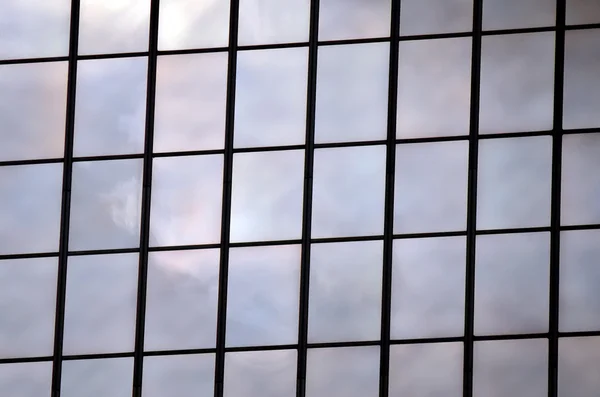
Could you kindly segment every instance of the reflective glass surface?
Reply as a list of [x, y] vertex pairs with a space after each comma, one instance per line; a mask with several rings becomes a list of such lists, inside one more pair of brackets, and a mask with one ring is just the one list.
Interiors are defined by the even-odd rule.
[[214, 354], [204, 354], [202, 355], [158, 356], [145, 357], [144, 362], [143, 385], [143, 397], [162, 397], [166, 395], [171, 395], [179, 397], [211, 396], [214, 392]]
[[473, 0], [402, 0], [400, 4], [401, 6], [400, 21], [400, 35], [415, 35], [471, 31], [473, 24]]
[[49, 397], [51, 392], [52, 372], [52, 362], [30, 362], [26, 363], [16, 363], [0, 364], [0, 389], [9, 396], [30, 397]]
[[109, 359], [77, 360], [63, 362], [61, 392], [61, 396], [68, 397], [101, 397], [105, 396], [118, 397], [129, 397], [132, 393], [133, 363], [133, 358], [111, 358]]
[[297, 42], [304, 42], [308, 41], [309, 34], [310, 0], [239, 0], [239, 19], [238, 44], [243, 45], [252, 45]]
[[391, 0], [354, 0], [350, 1], [342, 0], [319, 0], [319, 40], [330, 40], [353, 39], [377, 37], [389, 36], [391, 4]]

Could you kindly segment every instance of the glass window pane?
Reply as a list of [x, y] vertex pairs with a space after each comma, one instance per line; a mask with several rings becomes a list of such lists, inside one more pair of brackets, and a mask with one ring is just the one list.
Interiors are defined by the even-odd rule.
[[596, 0], [566, 0], [566, 23], [570, 25], [577, 24], [585, 24], [600, 23], [600, 3]]
[[390, 36], [391, 9], [391, 0], [359, 0], [355, 1], [337, 0], [320, 0], [319, 23], [319, 40], [334, 40], [368, 38]]
[[368, 347], [353, 347], [309, 349], [307, 359], [306, 388], [306, 397], [336, 396], [353, 397], [377, 396], [379, 386], [379, 366], [380, 360], [379, 347], [370, 346]]
[[56, 304], [57, 258], [42, 258], [36, 259], [0, 260], [0, 317], [0, 358], [35, 356], [49, 356], [53, 355], [54, 335], [54, 323]]
[[416, 233], [466, 230], [468, 162], [469, 145], [467, 141], [455, 142], [411, 144], [396, 145], [396, 162], [394, 206], [394, 233]]
[[[567, 31], [565, 41], [565, 61], [563, 117], [563, 127], [567, 129], [586, 128], [596, 128], [600, 127], [600, 89], [600, 45], [600, 28], [591, 30]], [[600, 1], [598, 6], [600, 11]]]
[[60, 219], [62, 195], [62, 164], [41, 164], [36, 165], [0, 166], [0, 207], [2, 214], [0, 225], [0, 254], [11, 254], [41, 252], [58, 252], [60, 228]]
[[143, 51], [148, 51], [149, 33], [150, 0], [80, 0], [79, 47], [79, 54], [117, 53]]
[[464, 322], [466, 239], [462, 237], [446, 237], [442, 238], [404, 239], [394, 241], [393, 256], [391, 317], [391, 338], [396, 339], [461, 336], [464, 332]]
[[400, 31], [401, 35], [416, 35], [446, 33], [471, 31], [473, 24], [473, 0], [401, 0], [400, 27]]
[[315, 122], [315, 139], [317, 143], [331, 142], [364, 141], [368, 140], [385, 139], [387, 132], [387, 125], [389, 73], [389, 43], [373, 43], [367, 44], [325, 46], [319, 47], [317, 81], [317, 90]]
[[505, 396], [542, 397], [547, 395], [548, 375], [547, 351], [548, 339], [534, 339], [532, 340], [515, 340], [483, 341], [475, 342], [474, 349], [473, 396]]
[[151, 207], [150, 240], [151, 246], [187, 245], [215, 243], [220, 242], [223, 181], [223, 155], [205, 155], [201, 156], [167, 157], [154, 159], [153, 166], [152, 198]]
[[117, 397], [129, 397], [132, 395], [133, 373], [133, 358], [113, 358], [109, 359], [103, 359], [64, 361], [62, 373], [61, 397], [102, 397], [106, 396]]
[[241, 147], [303, 144], [306, 132], [305, 127], [306, 116], [308, 52], [306, 48], [282, 49], [254, 51], [243, 51], [238, 54], [237, 63], [235, 109], [235, 123], [234, 146]]
[[139, 56], [139, 58], [124, 58], [82, 61], [78, 63], [76, 112], [75, 121], [74, 155], [79, 156], [105, 155], [139, 153], [143, 152], [145, 138], [147, 59]]
[[554, 26], [556, 22], [556, 0], [484, 0], [483, 5], [483, 29], [488, 30], [511, 29], [530, 28], [546, 26]]
[[600, 283], [600, 230], [583, 230], [581, 231], [569, 231], [561, 233], [561, 248], [560, 253], [561, 257], [560, 274], [560, 331], [600, 331], [600, 301], [598, 297], [598, 287]]
[[62, 157], [64, 153], [64, 144], [67, 86], [67, 62], [44, 62], [42, 63], [0, 65], [0, 114], [2, 118], [2, 127], [0, 131], [0, 161]]
[[73, 181], [71, 205], [69, 247], [70, 251], [83, 250], [138, 247], [139, 243], [142, 183], [141, 182], [143, 161], [135, 159], [87, 162], [76, 162], [73, 166]]
[[143, 388], [142, 386], [143, 397], [163, 397], [167, 396], [186, 397], [212, 396], [214, 392], [215, 354], [204, 354], [202, 355], [160, 356], [145, 357], [143, 369]]
[[225, 354], [224, 397], [295, 397], [296, 391], [297, 350], [274, 350], [268, 351], [230, 352]]
[[308, 330], [308, 338], [310, 342], [336, 342], [366, 340], [376, 340], [380, 339], [382, 285], [383, 245], [381, 241], [358, 242], [323, 244], [313, 244], [311, 249], [310, 270], [310, 296]]
[[301, 238], [304, 156], [304, 150], [245, 153], [234, 154], [231, 220], [231, 240], [235, 242], [246, 241], [281, 240]]
[[66, 292], [64, 337], [64, 354], [74, 354], [117, 352], [133, 352], [135, 331], [138, 264], [138, 254], [114, 254], [110, 255], [76, 256], [69, 259]]
[[430, 343], [423, 344], [392, 345], [390, 351], [389, 395], [394, 396], [427, 397], [443, 396], [448, 397], [461, 397], [463, 393], [463, 343]]
[[400, 42], [397, 123], [397, 138], [404, 138], [467, 135], [469, 130], [470, 114], [470, 92], [468, 88], [471, 83], [471, 58], [472, 44], [470, 38], [453, 38], [449, 39], [406, 41]]
[[475, 335], [530, 333], [540, 333], [548, 331], [550, 269], [550, 233], [517, 233], [519, 234], [487, 235], [477, 237], [475, 300]]
[[301, 247], [294, 245], [284, 246], [233, 248], [230, 251], [228, 281], [226, 346], [251, 346], [289, 344], [296, 343], [298, 334], [300, 267]]
[[51, 1], [43, 0], [2, 0], [2, 13], [0, 13], [0, 26], [2, 26], [2, 33], [0, 37], [0, 59], [8, 59], [68, 56], [71, 0], [55, 0]]
[[386, 150], [385, 146], [366, 146], [362, 147], [326, 149], [319, 149], [315, 151], [314, 167], [314, 182], [312, 224], [312, 237], [333, 237], [379, 235], [383, 233], [385, 174], [385, 166]]
[[480, 142], [479, 147], [478, 194], [477, 205], [477, 229], [511, 228], [545, 226], [549, 226], [550, 220], [552, 137], [543, 137], [511, 138], [485, 140]]
[[12, 397], [50, 397], [51, 393], [52, 377], [52, 361], [47, 362], [41, 362], [0, 364], [0, 389], [6, 395]]
[[600, 389], [600, 379], [597, 374], [600, 373], [600, 337], [580, 337], [578, 338], [563, 338], [559, 339], [559, 353], [558, 370], [558, 393], [559, 397], [595, 397]]
[[155, 252], [149, 253], [148, 268], [145, 337], [145, 350], [171, 350], [215, 347], [216, 337], [217, 307], [219, 277], [219, 268], [220, 258], [218, 249], [203, 250]]
[[239, 24], [238, 41], [239, 45], [249, 45], [300, 42], [307, 42], [309, 34], [310, 0], [239, 0]]
[[555, 52], [554, 33], [550, 32], [539, 33], [485, 36], [482, 40], [481, 84], [480, 99], [480, 134], [528, 131], [551, 130], [553, 121], [554, 79], [554, 58]]
[[159, 57], [157, 67], [154, 152], [184, 151], [223, 148], [224, 142], [227, 75], [227, 53], [213, 53], [211, 54], [173, 55]]
[[208, 1], [186, 0], [160, 0], [158, 50], [172, 50], [214, 47], [224, 47], [228, 46], [230, 1], [214, 0]]

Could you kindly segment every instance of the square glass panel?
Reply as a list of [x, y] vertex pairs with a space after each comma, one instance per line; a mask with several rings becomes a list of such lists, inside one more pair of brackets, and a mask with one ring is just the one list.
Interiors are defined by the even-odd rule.
[[555, 26], [556, 22], [556, 4], [557, 0], [483, 0], [483, 30], [515, 29]]
[[403, 239], [394, 241], [393, 252], [391, 319], [391, 339], [405, 339], [460, 336], [464, 334], [466, 242], [465, 237], [445, 237], [439, 238]]
[[552, 138], [548, 136], [534, 137], [492, 139], [480, 141], [479, 147], [478, 193], [477, 204], [477, 229], [513, 228], [550, 226], [550, 220], [552, 149]]
[[219, 243], [221, 236], [221, 215], [223, 184], [223, 155], [204, 155], [202, 156], [166, 157], [153, 159], [152, 194], [150, 232], [150, 246], [156, 246], [187, 245]]
[[146, 91], [147, 69], [148, 60], [143, 57], [79, 61], [77, 71], [77, 86], [75, 119], [74, 156], [114, 155], [121, 154], [140, 153], [144, 151], [146, 111]]
[[[2, 118], [2, 127], [0, 131], [0, 161], [63, 157], [64, 149], [65, 122], [67, 91], [67, 62], [42, 62], [26, 64], [10, 64], [0, 65], [0, 114]], [[0, 18], [0, 22], [5, 14], [3, 9]], [[0, 43], [4, 35], [0, 35]]]
[[582, 230], [580, 231], [569, 231], [561, 233], [560, 266], [560, 302], [559, 306], [560, 314], [560, 331], [566, 332], [571, 331], [600, 331], [600, 301], [598, 291], [600, 283], [600, 230]]
[[231, 221], [231, 238], [232, 242], [249, 241], [283, 240], [300, 238], [302, 225], [304, 150], [287, 150], [282, 151], [247, 153], [235, 154], [233, 162], [233, 175]]
[[596, 336], [595, 337], [559, 338], [558, 356], [558, 397], [595, 397], [600, 389], [600, 377], [597, 376], [600, 371], [600, 337]]
[[138, 254], [113, 254], [69, 257], [66, 292], [64, 335], [64, 354], [107, 353], [133, 351], [135, 333], [138, 272]]
[[283, 246], [230, 248], [228, 279], [226, 346], [252, 346], [292, 344], [297, 342], [298, 330], [300, 282], [300, 265], [301, 247], [297, 245]]
[[224, 386], [223, 397], [295, 397], [296, 395], [297, 350], [274, 350], [267, 351], [229, 352], [225, 354]]
[[308, 54], [307, 48], [289, 48], [285, 49], [250, 51], [242, 51], [238, 53], [236, 79], [234, 147], [246, 147], [303, 144], [306, 132], [305, 125], [306, 117]]
[[215, 354], [210, 354], [194, 355], [156, 356], [145, 357], [143, 368], [143, 383], [142, 392], [143, 397], [163, 397], [167, 396], [186, 397], [212, 396], [214, 392]]
[[387, 127], [389, 72], [389, 43], [372, 43], [367, 44], [324, 46], [319, 47], [317, 74], [317, 83], [315, 125], [315, 139], [316, 143], [361, 141], [386, 139]]
[[484, 36], [482, 41], [481, 81], [480, 94], [480, 125], [479, 130], [481, 134], [507, 133], [512, 132], [550, 130], [553, 124], [554, 78], [555, 37], [553, 32]]
[[47, 258], [7, 260], [0, 260], [0, 317], [0, 358], [36, 356], [49, 356], [53, 355], [54, 337], [54, 324], [56, 304], [56, 294], [58, 263], [58, 258]]
[[352, 1], [342, 0], [320, 0], [319, 21], [319, 41], [330, 40], [357, 39], [366, 38], [385, 37], [390, 35], [391, 8], [391, 0], [356, 0]]
[[70, 14], [71, 0], [2, 0], [2, 13], [0, 13], [0, 25], [2, 29], [2, 35], [0, 35], [0, 59], [12, 59], [46, 57], [67, 56], [69, 49]]
[[159, 56], [157, 64], [156, 99], [154, 141], [154, 152], [161, 152], [217, 149], [223, 148], [224, 142], [228, 53], [217, 53]]
[[50, 397], [51, 393], [52, 379], [52, 361], [46, 362], [16, 363], [6, 363], [0, 364], [0, 389], [4, 395], [11, 397]]
[[216, 339], [217, 309], [220, 258], [218, 249], [150, 252], [148, 262], [148, 270], [145, 335], [145, 350], [172, 350], [214, 347]]
[[1, 213], [0, 232], [0, 254], [13, 254], [43, 252], [58, 252], [59, 244], [63, 170], [62, 164], [41, 164], [35, 165], [0, 166], [0, 209]]
[[477, 335], [532, 333], [548, 332], [550, 268], [550, 233], [518, 233], [499, 235], [485, 235], [477, 237], [476, 251], [474, 332]]
[[[600, 37], [600, 28], [590, 30], [575, 30], [566, 32], [565, 43], [565, 50], [563, 120], [563, 127], [567, 129], [588, 128], [596, 128], [600, 127], [600, 82]], [[598, 8], [600, 11], [600, 2], [598, 2]], [[597, 21], [600, 22], [600, 16]]]
[[238, 45], [254, 45], [299, 42], [307, 42], [309, 36], [310, 0], [239, 0], [239, 20]]
[[148, 50], [149, 34], [150, 0], [80, 0], [79, 44], [78, 44], [79, 54], [89, 54], [135, 52]]
[[360, 147], [319, 149], [315, 151], [312, 224], [312, 238], [379, 235], [383, 233], [384, 215], [385, 166], [386, 146], [364, 146]]
[[566, 0], [566, 21], [567, 25], [600, 23], [600, 3], [596, 0]]
[[404, 138], [467, 135], [469, 130], [470, 116], [470, 102], [471, 64], [472, 40], [468, 38], [453, 38], [448, 39], [401, 41], [399, 51], [398, 105], [397, 114], [397, 138]]
[[132, 395], [133, 373], [133, 368], [134, 358], [119, 358], [63, 361], [62, 379], [61, 386], [61, 397], [129, 397]]
[[353, 397], [374, 396], [378, 395], [379, 377], [380, 351], [378, 346], [370, 346], [366, 347], [353, 347], [309, 349], [307, 354], [306, 397], [338, 396]]
[[81, 162], [73, 163], [73, 177], [70, 222], [69, 247], [71, 251], [83, 250], [127, 248], [137, 247], [139, 243], [140, 223], [141, 212], [142, 174], [143, 160], [120, 160]]
[[380, 339], [383, 254], [383, 243], [379, 241], [356, 242], [323, 244], [312, 244], [310, 266], [308, 336], [309, 342], [337, 342], [367, 340], [375, 340]]
[[548, 340], [544, 339], [484, 341], [478, 341], [474, 343], [473, 386], [473, 395], [487, 397], [513, 396], [528, 397], [542, 397], [547, 396], [548, 376]]
[[472, 30], [473, 24], [473, 0], [401, 0], [400, 25], [400, 35], [417, 35], [462, 32], [467, 32]]
[[450, 142], [409, 144], [396, 145], [394, 209], [394, 233], [420, 233], [465, 230], [466, 226], [469, 143], [465, 141]]
[[391, 345], [390, 353], [389, 396], [428, 397], [444, 396], [449, 397], [463, 397], [463, 343], [428, 343], [421, 344]]
[[216, 0], [160, 0], [158, 50], [173, 50], [215, 47], [224, 47], [228, 46], [230, 1]]

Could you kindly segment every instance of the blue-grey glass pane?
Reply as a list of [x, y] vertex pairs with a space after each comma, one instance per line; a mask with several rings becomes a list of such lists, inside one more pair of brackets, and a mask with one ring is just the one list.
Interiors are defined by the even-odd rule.
[[446, 237], [443, 238], [407, 239], [395, 240], [393, 248], [392, 295], [391, 312], [391, 338], [396, 339], [461, 336], [464, 331], [465, 277], [466, 241], [464, 237]]
[[0, 230], [0, 254], [11, 254], [58, 251], [60, 227], [60, 219], [62, 192], [62, 164], [43, 164], [37, 165], [0, 166], [0, 209], [1, 213]]
[[147, 58], [137, 57], [82, 61], [78, 62], [74, 145], [74, 156], [83, 156], [106, 155], [137, 153], [143, 152], [144, 148], [146, 109]]
[[600, 331], [600, 296], [598, 287], [600, 283], [600, 230], [583, 230], [581, 231], [569, 231], [561, 233], [561, 248], [560, 253], [561, 257], [560, 272], [560, 331]]
[[460, 32], [472, 31], [473, 22], [473, 0], [401, 0], [400, 27], [400, 31], [401, 35], [415, 35]]
[[173, 50], [212, 47], [226, 47], [228, 44], [230, 0], [210, 0], [206, 1], [190, 0], [160, 0], [158, 50]]
[[470, 101], [471, 63], [472, 42], [470, 38], [454, 38], [430, 40], [406, 41], [400, 42], [399, 56], [398, 106], [397, 113], [397, 138], [405, 138], [444, 136], [467, 135], [469, 130], [470, 112]]
[[300, 265], [301, 247], [294, 245], [281, 246], [238, 248], [230, 249], [228, 277], [227, 322], [226, 346], [251, 346], [289, 344], [296, 343], [298, 334], [298, 317], [300, 278]]
[[319, 21], [319, 40], [330, 40], [351, 39], [381, 37], [389, 36], [390, 32], [391, 8], [391, 0], [320, 0]]
[[156, 98], [154, 141], [154, 152], [160, 152], [217, 149], [223, 148], [224, 140], [227, 75], [227, 53], [180, 55], [159, 56], [157, 67]]
[[211, 396], [214, 394], [215, 354], [204, 354], [202, 355], [158, 356], [145, 357], [143, 369], [143, 388], [142, 386], [143, 397], [163, 397], [167, 396], [186, 397]]
[[132, 395], [133, 373], [133, 358], [112, 358], [110, 359], [75, 360], [63, 361], [61, 392], [61, 397], [129, 397]]
[[558, 383], [558, 393], [559, 397], [595, 397], [600, 389], [600, 377], [597, 376], [600, 371], [600, 337], [580, 337], [578, 338], [562, 338], [559, 340]]
[[84, 250], [137, 247], [139, 243], [142, 183], [141, 182], [143, 161], [137, 160], [121, 160], [82, 162], [74, 162], [73, 169], [69, 246], [70, 251]]
[[493, 334], [541, 333], [548, 331], [550, 268], [550, 233], [520, 233], [514, 234], [477, 236], [475, 291], [475, 335]]
[[216, 337], [217, 305], [219, 278], [219, 262], [220, 258], [218, 249], [151, 252], [149, 256], [148, 267], [145, 337], [145, 350], [171, 350], [215, 347]]
[[394, 228], [394, 233], [415, 233], [466, 230], [467, 191], [469, 146], [467, 140], [457, 142], [410, 144], [401, 144], [396, 147], [396, 153]]
[[537, 137], [492, 139], [481, 141], [479, 145], [479, 154], [477, 216], [477, 228], [482, 229], [532, 227], [550, 226], [551, 179], [552, 159], [552, 140], [550, 136]]
[[0, 135], [0, 161], [62, 157], [64, 153], [64, 144], [67, 86], [67, 62], [44, 62], [42, 63], [0, 65], [0, 118], [1, 122]]
[[307, 42], [309, 34], [310, 0], [240, 0], [238, 43], [242, 45], [268, 44], [298, 42]]
[[80, 8], [79, 37], [78, 49], [80, 54], [119, 53], [125, 52], [148, 51], [150, 0], [81, 0]]
[[338, 342], [364, 340], [376, 340], [380, 338], [382, 273], [383, 263], [383, 245], [381, 241], [358, 242], [323, 244], [313, 244], [311, 250], [308, 338], [310, 342]]
[[138, 264], [138, 254], [113, 254], [69, 257], [66, 292], [64, 337], [64, 354], [74, 354], [117, 352], [133, 352], [135, 331]]
[[389, 77], [389, 43], [372, 43], [370, 44], [323, 46], [319, 48], [318, 62], [315, 125], [315, 139], [317, 143], [331, 142], [364, 141], [368, 140], [385, 139], [387, 128], [387, 112]]
[[385, 166], [386, 148], [382, 146], [366, 146], [350, 148], [319, 149], [315, 151], [314, 170], [312, 229], [312, 237], [334, 237], [376, 235], [383, 234], [384, 197], [385, 183]]
[[530, 28], [539, 27], [554, 26], [556, 22], [556, 0], [484, 0], [483, 5], [483, 30], [511, 29]]
[[53, 355], [55, 305], [56, 299], [57, 267], [57, 258], [42, 258], [36, 259], [0, 260], [0, 358], [35, 356], [49, 356]]
[[0, 364], [0, 390], [2, 390], [2, 394], [11, 397], [48, 397], [51, 395], [52, 377], [52, 361], [47, 362], [17, 363], [8, 363]]
[[321, 348], [308, 350], [306, 381], [306, 397], [333, 396], [338, 397], [353, 397], [376, 396], [378, 392], [379, 382], [379, 371], [380, 355], [379, 347], [373, 346], [363, 347]]
[[296, 397], [297, 350], [274, 350], [271, 351], [226, 352], [225, 359], [224, 388], [224, 397]]
[[431, 344], [418, 344], [392, 345], [390, 351], [390, 363], [389, 394], [393, 396], [428, 397], [461, 397], [463, 393], [463, 343], [433, 343]]
[[295, 239], [301, 237], [304, 159], [304, 150], [287, 150], [274, 152], [241, 153], [234, 155], [231, 219], [231, 240], [235, 242], [246, 241], [277, 240]]
[[570, 25], [579, 24], [583, 24], [600, 23], [600, 3], [596, 0], [566, 0], [566, 23]]
[[306, 132], [305, 128], [307, 89], [307, 60], [308, 52], [306, 48], [282, 49], [254, 51], [243, 51], [238, 53], [236, 78], [235, 121], [234, 145], [238, 147], [284, 145], [303, 144]]
[[153, 174], [150, 231], [150, 246], [190, 245], [216, 243], [220, 242], [223, 174], [223, 155], [205, 155], [201, 156], [166, 157], [153, 159]]
[[482, 41], [481, 83], [480, 98], [480, 133], [484, 134], [547, 130], [552, 129], [553, 121], [555, 40], [552, 31], [539, 33], [485, 36]]

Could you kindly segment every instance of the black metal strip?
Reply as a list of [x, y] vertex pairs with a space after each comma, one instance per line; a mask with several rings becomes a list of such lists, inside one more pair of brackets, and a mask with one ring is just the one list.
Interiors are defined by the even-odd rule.
[[145, 51], [141, 52], [136, 52], [114, 53], [97, 54], [81, 55], [78, 56], [78, 60], [92, 60], [107, 59], [122, 58], [141, 57], [145, 57], [149, 56], [149, 52]]
[[53, 356], [41, 356], [39, 357], [18, 357], [4, 358], [0, 358], [0, 365], [5, 364], [27, 363], [36, 362], [44, 362], [53, 361]]
[[34, 63], [55, 62], [68, 61], [71, 59], [67, 56], [61, 56], [57, 57], [47, 57], [33, 58], [11, 59], [0, 59], [0, 65], [23, 64]]
[[84, 360], [102, 359], [119, 358], [123, 358], [134, 357], [134, 352], [121, 352], [117, 353], [113, 353], [93, 354], [68, 355], [63, 355], [63, 361]]
[[477, 230], [476, 233], [478, 235], [491, 235], [504, 234], [525, 233], [548, 232], [552, 229], [549, 227], [527, 227], [525, 228], [521, 228], [499, 229], [489, 229]]

